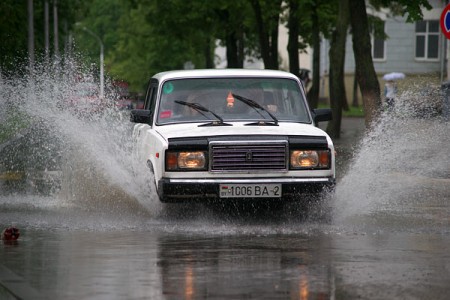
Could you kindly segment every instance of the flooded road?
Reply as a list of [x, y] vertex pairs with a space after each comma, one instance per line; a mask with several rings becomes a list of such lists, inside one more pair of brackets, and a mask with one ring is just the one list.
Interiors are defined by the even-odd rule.
[[[332, 201], [332, 219], [328, 220], [305, 217], [294, 204], [283, 207], [243, 208], [195, 205], [163, 205], [157, 203], [144, 207], [125, 192], [97, 177], [97, 183], [91, 186], [81, 179], [71, 182], [69, 186], [83, 185], [84, 189], [77, 197], [69, 198], [65, 189], [53, 196], [22, 195], [11, 194], [0, 197], [0, 224], [2, 228], [13, 224], [21, 229], [21, 236], [17, 242], [4, 242], [0, 247], [0, 298], [11, 299], [296, 299], [447, 299], [450, 294], [450, 183], [448, 176], [448, 157], [440, 162], [428, 161], [429, 170], [420, 169], [420, 162], [395, 164], [395, 158], [384, 158], [386, 165], [382, 168], [372, 162], [373, 146], [379, 147], [378, 136], [370, 136], [346, 168]], [[403, 154], [409, 157], [424, 157], [419, 141], [414, 140], [415, 149]], [[435, 134], [433, 146], [446, 145], [441, 136]], [[426, 121], [421, 130], [434, 130], [433, 123]], [[396, 135], [396, 148], [404, 142]], [[425, 148], [430, 146], [430, 141], [422, 141]], [[383, 143], [388, 136], [382, 135]]]
[[[0, 230], [12, 225], [20, 228], [21, 236], [16, 242], [0, 242], [0, 299], [448, 299], [450, 294], [450, 159], [448, 152], [450, 137], [450, 125], [437, 118], [417, 118], [402, 110], [386, 113], [369, 133], [360, 136], [354, 120], [347, 120], [343, 139], [337, 142], [338, 186], [330, 200], [331, 208], [326, 218], [313, 213], [306, 217], [295, 203], [282, 207], [183, 205], [163, 205], [154, 200], [148, 186], [148, 174], [132, 168], [130, 144], [130, 125], [122, 113], [113, 110], [93, 119], [78, 119], [54, 106], [47, 96], [49, 91], [36, 85], [27, 93], [27, 85], [2, 83], [3, 98], [24, 103], [21, 109], [39, 121], [1, 145], [0, 168], [17, 170], [9, 179], [0, 181]], [[42, 185], [36, 174], [48, 175], [49, 179]], [[58, 93], [64, 92], [64, 86], [59, 86]]]
[[450, 225], [448, 221], [448, 206], [437, 208], [410, 207], [402, 217], [396, 212], [380, 212], [374, 216], [359, 216], [345, 222], [334, 224], [284, 217], [265, 216], [249, 219], [224, 213], [206, 212], [176, 219], [172, 217], [150, 218], [137, 212], [111, 213], [99, 213], [83, 212], [71, 209], [32, 208], [27, 205], [2, 214], [0, 218], [18, 221], [15, 225], [21, 228], [21, 236], [17, 242], [4, 242], [0, 248], [0, 282], [3, 287], [0, 291], [1, 299], [119, 299], [374, 299], [447, 299], [450, 292]]

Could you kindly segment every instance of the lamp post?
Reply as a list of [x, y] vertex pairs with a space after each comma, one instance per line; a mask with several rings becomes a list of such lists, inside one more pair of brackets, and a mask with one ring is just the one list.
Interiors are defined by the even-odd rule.
[[103, 63], [104, 57], [104, 46], [102, 41], [99, 36], [87, 28], [85, 27], [81, 28], [86, 32], [91, 35], [98, 40], [98, 41], [100, 45], [100, 98], [103, 99], [104, 97], [104, 61]]

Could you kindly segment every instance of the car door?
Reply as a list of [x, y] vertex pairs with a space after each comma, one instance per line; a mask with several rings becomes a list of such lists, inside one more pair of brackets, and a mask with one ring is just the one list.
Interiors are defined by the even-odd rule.
[[148, 85], [144, 105], [144, 109], [150, 110], [150, 121], [148, 124], [140, 123], [136, 124], [133, 131], [133, 137], [135, 145], [135, 149], [136, 153], [135, 154], [140, 162], [146, 164], [147, 161], [150, 154], [149, 149], [151, 146], [149, 142], [149, 138], [148, 134], [153, 126], [156, 102], [157, 98], [158, 86], [158, 81], [155, 79], [151, 79]]

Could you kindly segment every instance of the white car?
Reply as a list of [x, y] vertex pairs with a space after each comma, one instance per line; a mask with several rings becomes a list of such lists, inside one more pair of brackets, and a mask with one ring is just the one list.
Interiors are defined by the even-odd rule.
[[269, 70], [225, 69], [206, 70], [189, 70], [158, 73], [150, 79], [145, 99], [144, 109], [136, 109], [131, 111], [131, 121], [136, 123], [133, 130], [134, 152], [139, 164], [146, 164], [153, 175], [149, 177], [155, 185], [160, 202], [183, 202], [193, 200], [222, 199], [226, 201], [234, 199], [251, 200], [260, 198], [285, 201], [291, 199], [302, 201], [308, 195], [321, 193], [324, 189], [335, 185], [335, 152], [332, 140], [324, 131], [315, 126], [320, 121], [331, 120], [331, 109], [309, 110], [303, 86], [299, 79], [291, 73]]

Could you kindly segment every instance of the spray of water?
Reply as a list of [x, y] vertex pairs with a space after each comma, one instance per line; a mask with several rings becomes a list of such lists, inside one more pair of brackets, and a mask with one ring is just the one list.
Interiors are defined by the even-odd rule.
[[[105, 217], [102, 223], [113, 229], [119, 216], [129, 217], [123, 227], [143, 225], [127, 221], [144, 211], [151, 216], [159, 215], [161, 207], [148, 183], [152, 178], [145, 166], [133, 166], [133, 154], [131, 136], [132, 125], [128, 120], [128, 112], [119, 110], [114, 104], [118, 97], [112, 90], [111, 82], [106, 84], [106, 102], [98, 112], [85, 111], [81, 103], [70, 104], [81, 82], [91, 83], [94, 77], [91, 73], [83, 70], [75, 59], [66, 59], [64, 67], [59, 69], [46, 66], [37, 67], [30, 75], [8, 79], [0, 79], [0, 120], [19, 120], [14, 122], [6, 122], [12, 134], [0, 144], [0, 172], [7, 170], [25, 171], [26, 177], [30, 182], [37, 170], [42, 174], [51, 174], [49, 197], [39, 198], [14, 194], [0, 197], [0, 205], [5, 212], [12, 203], [19, 205], [11, 209], [11, 219], [20, 219], [21, 212], [31, 206], [33, 212], [57, 210], [52, 223], [58, 223], [70, 227], [83, 227], [84, 218], [79, 214], [68, 221], [74, 209], [95, 213], [114, 214], [113, 218]], [[442, 202], [450, 200], [450, 157], [447, 152], [450, 133], [449, 123], [441, 119], [432, 100], [438, 98], [434, 90], [425, 94], [421, 91], [409, 90], [398, 97], [395, 107], [385, 110], [370, 132], [364, 137], [355, 153], [345, 176], [339, 180], [334, 199], [333, 219], [336, 225], [349, 221], [354, 225], [357, 218], [368, 220], [367, 216], [389, 213], [403, 215], [415, 206], [442, 208]], [[202, 225], [206, 219], [206, 231], [211, 230], [211, 224], [219, 220], [207, 216], [199, 220]], [[431, 218], [437, 217], [432, 210], [428, 209]], [[278, 227], [289, 231], [290, 226]], [[60, 213], [65, 209], [69, 209], [68, 214]], [[155, 219], [144, 217], [151, 222]], [[219, 231], [224, 229], [218, 224]]]
[[126, 207], [131, 209], [144, 207], [147, 211], [156, 213], [159, 209], [148, 183], [151, 178], [148, 170], [133, 170], [132, 163], [131, 125], [128, 112], [120, 110], [116, 104], [119, 96], [110, 83], [105, 84], [106, 96], [101, 105], [91, 105], [89, 101], [96, 102], [95, 96], [89, 99], [89, 90], [82, 90], [98, 86], [92, 74], [83, 70], [75, 59], [66, 59], [63, 68], [54, 68], [43, 65], [37, 67], [30, 75], [0, 80], [1, 118], [7, 120], [18, 119], [15, 126], [11, 121], [7, 127], [12, 127], [13, 134], [4, 142], [1, 150], [3, 155], [3, 168], [13, 169], [24, 172], [27, 179], [53, 174], [51, 196], [59, 199], [58, 206], [68, 204], [84, 210], [98, 210], [121, 211]]
[[449, 206], [443, 204], [450, 199], [450, 156], [448, 152], [450, 137], [450, 123], [445, 121], [441, 116], [441, 108], [442, 98], [437, 89], [424, 91], [412, 88], [399, 96], [394, 107], [387, 107], [371, 130], [362, 140], [350, 164], [349, 170], [337, 186], [334, 213], [335, 220], [338, 224], [349, 221], [355, 224], [355, 219], [374, 220], [366, 216], [376, 217], [382, 215], [408, 216], [408, 212], [415, 214], [420, 211], [422, 220], [428, 218], [435, 218], [437, 223], [440, 217], [438, 211]]

